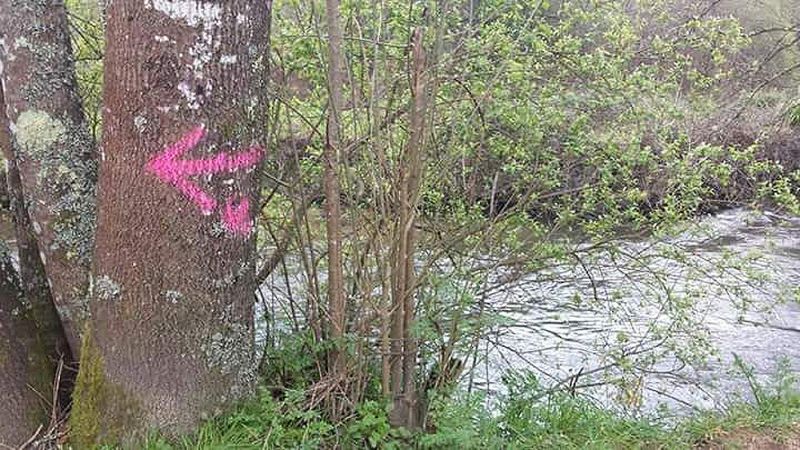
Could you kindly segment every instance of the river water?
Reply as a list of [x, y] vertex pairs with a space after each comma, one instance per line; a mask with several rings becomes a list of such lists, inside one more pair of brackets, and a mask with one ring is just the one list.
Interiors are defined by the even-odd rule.
[[[601, 404], [636, 413], [681, 413], [694, 409], [720, 408], [735, 398], [752, 399], [752, 391], [741, 367], [751, 368], [753, 380], [766, 385], [779, 374], [800, 374], [800, 218], [736, 208], [703, 219], [697, 226], [669, 238], [651, 238], [618, 244], [618, 249], [590, 251], [581, 261], [525, 276], [518, 282], [489, 295], [487, 309], [505, 319], [481, 343], [480, 355], [475, 362], [471, 385], [495, 394], [505, 392], [500, 380], [509, 369], [530, 371], [544, 385], [576, 390]], [[733, 364], [738, 356], [745, 366]]]
[[[507, 281], [507, 273], [500, 269], [485, 274], [486, 284], [497, 288], [483, 290], [480, 314], [494, 324], [481, 329], [482, 338], [467, 346], [473, 350], [458, 355], [467, 368], [461, 381], [468, 389], [488, 392], [490, 402], [507, 392], [502, 380], [511, 372], [532, 374], [544, 389], [570, 389], [605, 406], [633, 414], [684, 414], [695, 409], [718, 409], [736, 398], [752, 399], [752, 389], [742, 370], [733, 364], [737, 356], [752, 373], [752, 380], [767, 385], [778, 373], [800, 374], [800, 218], [745, 209], [733, 209], [700, 219], [679, 233], [618, 242], [591, 250], [576, 248], [577, 259]], [[285, 328], [276, 322], [291, 317], [286, 298], [303, 299], [308, 281], [291, 256], [289, 274], [275, 273], [262, 288], [262, 297], [273, 318], [272, 327]], [[451, 279], [453, 286], [466, 285], [444, 266], [438, 276]], [[265, 322], [257, 323], [260, 337], [265, 337]], [[474, 265], [486, 267], [487, 257]], [[477, 315], [476, 304], [467, 314]]]
[[[468, 314], [491, 318], [481, 332], [482, 338], [467, 346], [473, 350], [458, 355], [465, 363], [462, 385], [473, 391], [485, 391], [492, 402], [507, 392], [503, 380], [510, 373], [526, 373], [535, 377], [543, 390], [568, 389], [593, 400], [600, 405], [631, 414], [681, 415], [696, 409], [721, 409], [731, 400], [752, 399], [753, 393], [744, 371], [751, 370], [753, 381], [767, 385], [779, 374], [800, 374], [800, 218], [745, 209], [733, 209], [697, 220], [681, 232], [617, 242], [589, 250], [576, 247], [577, 259], [507, 281], [508, 273], [500, 269], [486, 273], [483, 292], [480, 308], [473, 304]], [[284, 329], [294, 313], [287, 308], [289, 296], [303, 304], [308, 280], [293, 257], [288, 257], [289, 274], [276, 272], [261, 288], [262, 297], [272, 319], [271, 329]], [[452, 286], [465, 285], [443, 265], [439, 277], [452, 278]], [[267, 327], [263, 320], [257, 322], [257, 334], [263, 343]], [[492, 258], [483, 256], [475, 265], [485, 267]], [[737, 357], [744, 363], [740, 367], [733, 363]]]

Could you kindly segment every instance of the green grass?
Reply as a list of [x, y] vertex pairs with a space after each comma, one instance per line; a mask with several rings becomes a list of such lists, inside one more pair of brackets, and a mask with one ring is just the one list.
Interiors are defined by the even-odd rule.
[[743, 364], [742, 373], [753, 389], [755, 402], [734, 402], [723, 411], [703, 412], [672, 425], [641, 419], [626, 418], [596, 406], [583, 399], [563, 394], [552, 395], [542, 400], [538, 386], [531, 376], [509, 385], [509, 394], [489, 412], [481, 397], [457, 392], [450, 398], [433, 402], [431, 418], [436, 430], [413, 435], [390, 429], [385, 406], [376, 401], [365, 402], [351, 419], [337, 424], [331, 424], [320, 410], [304, 408], [305, 394], [300, 390], [289, 391], [282, 400], [276, 400], [265, 388], [255, 400], [241, 406], [235, 413], [208, 423], [194, 436], [172, 443], [156, 437], [145, 446], [150, 450], [273, 449], [360, 448], [482, 449], [690, 449], [706, 442], [716, 441], [727, 433], [738, 430], [775, 436], [797, 432], [800, 421], [800, 392], [791, 373], [785, 367], [767, 387], [756, 384]]

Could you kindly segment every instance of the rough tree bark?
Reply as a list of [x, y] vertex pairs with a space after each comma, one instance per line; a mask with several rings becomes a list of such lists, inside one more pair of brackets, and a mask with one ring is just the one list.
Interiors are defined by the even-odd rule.
[[5, 103], [3, 90], [0, 86], [0, 149], [6, 161], [6, 179], [14, 225], [19, 266], [18, 279], [27, 310], [27, 315], [36, 327], [43, 354], [36, 357], [46, 358], [52, 362], [45, 377], [52, 373], [52, 369], [58, 360], [62, 359], [67, 363], [72, 362], [72, 355], [62, 326], [56, 311], [40, 255], [38, 244], [31, 223], [13, 148], [8, 119], [5, 115]]
[[32, 2], [13, 0], [0, 0], [0, 60], [7, 115], [10, 123], [16, 159], [32, 225], [53, 297], [73, 353], [78, 351], [80, 330], [87, 311], [86, 296], [95, 222], [94, 198], [96, 174], [94, 144], [86, 126], [76, 82], [65, 7], [62, 0], [45, 0]]
[[50, 360], [44, 356], [45, 352], [34, 321], [28, 314], [28, 308], [24, 303], [20, 284], [7, 247], [3, 246], [0, 250], [0, 391], [2, 393], [2, 408], [0, 408], [0, 447], [7, 446], [15, 448], [23, 444], [36, 431], [39, 426], [48, 423], [48, 407], [39, 395], [49, 398], [51, 381], [54, 371]]
[[21, 185], [11, 149], [11, 143], [5, 111], [2, 89], [0, 87], [0, 147], [6, 159], [8, 188], [11, 199], [23, 278], [21, 283], [10, 260], [9, 251], [4, 242], [0, 246], [0, 389], [3, 406], [0, 410], [0, 446], [19, 446], [35, 432], [38, 426], [46, 424], [49, 410], [39, 397], [49, 398], [57, 358], [68, 351], [63, 333], [50, 297], [35, 241], [30, 234], [26, 210], [20, 207], [22, 203]]
[[411, 43], [411, 83], [412, 103], [409, 119], [409, 136], [398, 167], [396, 202], [397, 218], [395, 224], [391, 271], [393, 308], [390, 336], [391, 340], [391, 378], [390, 382], [393, 404], [390, 419], [392, 425], [413, 429], [419, 427], [420, 415], [415, 375], [416, 371], [417, 344], [412, 332], [415, 315], [415, 305], [416, 279], [414, 270], [416, 213], [423, 167], [423, 158], [427, 96], [426, 64], [421, 29], [417, 28], [413, 33]]
[[42, 340], [47, 343], [48, 357], [55, 362], [62, 357], [66, 363], [72, 362], [72, 355], [61, 323], [57, 314], [48, 283], [45, 270], [40, 257], [39, 246], [28, 213], [27, 201], [25, 197], [10, 134], [8, 119], [5, 115], [6, 106], [2, 87], [0, 87], [0, 149], [6, 161], [6, 180], [14, 226], [19, 264], [19, 277], [23, 294], [30, 308], [30, 314], [42, 334]]
[[[343, 85], [344, 81], [342, 43], [343, 39], [341, 26], [339, 0], [326, 0], [326, 11], [329, 48], [328, 75], [329, 97], [326, 144], [324, 152], [324, 180], [326, 223], [328, 258], [328, 312], [330, 319], [330, 337], [335, 343], [330, 365], [334, 376], [343, 380], [346, 375], [346, 363], [341, 341], [344, 335], [346, 312], [342, 255], [341, 216], [339, 172], [339, 155], [341, 144], [341, 115], [343, 107]], [[341, 412], [339, 403], [334, 401], [332, 408], [334, 418], [338, 418]]]
[[71, 420], [74, 439], [81, 444], [128, 441], [153, 428], [172, 435], [189, 431], [201, 420], [222, 412], [230, 403], [252, 392], [255, 376], [253, 309], [255, 286], [255, 243], [253, 219], [258, 199], [256, 168], [265, 154], [266, 92], [270, 2], [262, 0], [223, 0], [211, 1], [115, 0], [107, 9], [103, 135], [98, 204], [98, 222], [94, 257], [91, 331], [85, 342]]

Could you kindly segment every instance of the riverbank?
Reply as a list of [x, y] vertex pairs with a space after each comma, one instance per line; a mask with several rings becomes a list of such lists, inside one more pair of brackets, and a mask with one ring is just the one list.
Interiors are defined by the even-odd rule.
[[316, 448], [375, 449], [720, 449], [800, 449], [800, 394], [793, 373], [784, 373], [774, 377], [775, 382], [767, 386], [754, 385], [752, 402], [734, 402], [723, 410], [702, 412], [675, 420], [632, 418], [614, 413], [583, 398], [560, 392], [541, 399], [534, 382], [526, 386], [519, 386], [489, 409], [481, 397], [456, 391], [446, 400], [432, 401], [427, 430], [416, 435], [390, 429], [385, 408], [377, 400], [367, 400], [359, 406], [355, 415], [337, 424], [326, 421], [321, 409], [309, 408], [310, 390], [285, 390], [277, 394], [274, 387], [262, 389], [259, 398], [243, 406], [235, 412], [206, 424], [196, 436], [174, 444], [162, 439], [151, 439], [146, 448], [150, 450], [261, 449]]
[[787, 432], [782, 432], [774, 436], [767, 432], [762, 432], [745, 429], [730, 431], [715, 440], [699, 446], [699, 448], [711, 450], [734, 448], [745, 450], [792, 450], [800, 448], [800, 431], [796, 428]]

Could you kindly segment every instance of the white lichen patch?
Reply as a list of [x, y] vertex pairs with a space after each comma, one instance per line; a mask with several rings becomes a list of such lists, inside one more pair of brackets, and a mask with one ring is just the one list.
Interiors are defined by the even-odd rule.
[[194, 110], [199, 109], [200, 105], [196, 94], [186, 82], [182, 82], [178, 84], [178, 89], [183, 95], [189, 108]]
[[252, 358], [252, 346], [248, 344], [252, 337], [249, 328], [241, 324], [231, 323], [228, 327], [213, 334], [201, 345], [201, 350], [209, 368], [214, 368], [224, 375], [237, 374], [241, 376], [243, 371], [248, 371]]
[[220, 59], [220, 63], [223, 65], [231, 65], [236, 63], [237, 61], [237, 56], [235, 55], [229, 55], [225, 54], [227, 55], [222, 55]]
[[21, 48], [28, 48], [30, 47], [30, 43], [27, 39], [26, 37], [22, 36], [15, 38], [14, 48], [15, 50]]
[[102, 300], [110, 301], [118, 298], [121, 293], [121, 288], [118, 283], [117, 283], [107, 275], [103, 275], [95, 282], [93, 287], [96, 297]]
[[185, 21], [188, 25], [194, 27], [202, 23], [206, 24], [217, 23], [220, 19], [222, 11], [222, 7], [218, 4], [204, 2], [193, 0], [146, 0], [145, 7], [159, 11], [173, 19]]
[[170, 113], [179, 111], [179, 105], [175, 104], [177, 105], [167, 106], [160, 106], [156, 107], [157, 110], [163, 113]]
[[44, 111], [32, 110], [27, 110], [20, 114], [12, 130], [21, 149], [34, 155], [41, 155], [47, 152], [50, 147], [61, 139], [66, 132], [66, 128], [62, 122], [52, 117]]
[[184, 297], [182, 293], [178, 291], [173, 290], [169, 290], [165, 292], [165, 297], [167, 301], [173, 304], [176, 304], [180, 302]]
[[166, 36], [161, 35], [157, 35], [153, 37], [156, 42], [163, 43], [169, 42], [171, 40]]
[[204, 78], [203, 71], [207, 64], [211, 62], [215, 51], [219, 48], [220, 44], [219, 38], [215, 40], [213, 31], [209, 28], [205, 28], [201, 34], [189, 50], [189, 54], [192, 58], [192, 68], [196, 78]]
[[148, 122], [146, 118], [144, 116], [138, 115], [134, 118], [134, 124], [138, 132], [141, 133], [145, 130], [145, 126], [146, 126]]
[[249, 100], [248, 104], [246, 107], [247, 112], [250, 116], [254, 115], [256, 109], [259, 103], [256, 97], [251, 97]]

